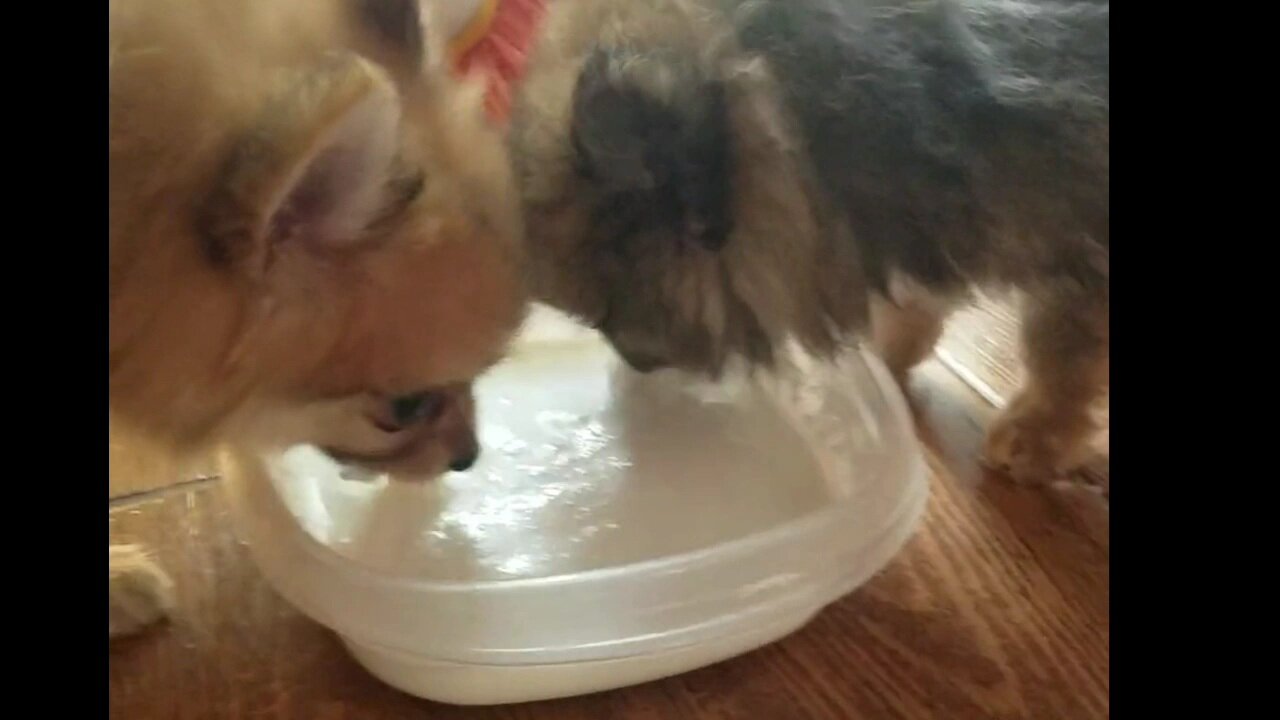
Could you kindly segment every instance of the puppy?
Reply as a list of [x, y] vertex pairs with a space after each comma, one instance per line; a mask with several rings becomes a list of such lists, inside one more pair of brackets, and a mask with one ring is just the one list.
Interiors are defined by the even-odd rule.
[[717, 373], [731, 356], [769, 366], [781, 342], [792, 337], [818, 355], [831, 355], [850, 337], [869, 337], [899, 378], [929, 353], [948, 311], [976, 286], [1018, 289], [1025, 299], [1025, 355], [1031, 379], [989, 432], [984, 459], [1019, 480], [1042, 480], [1073, 470], [1086, 459], [1091, 405], [1109, 383], [1109, 4], [1103, 0], [725, 0], [581, 0], [551, 4], [513, 112], [510, 142], [523, 201], [535, 295], [592, 323], [638, 371], [671, 366]]
[[[110, 147], [109, 390], [113, 416], [188, 452], [216, 439], [252, 443], [317, 442], [348, 459], [378, 468], [430, 473], [470, 466], [478, 451], [472, 427], [471, 380], [499, 358], [523, 313], [520, 215], [503, 143], [483, 117], [483, 89], [455, 83], [439, 55], [442, 44], [425, 35], [417, 3], [404, 0], [110, 0]], [[157, 618], [167, 606], [170, 583], [139, 547], [111, 548], [111, 635], [128, 633]]]

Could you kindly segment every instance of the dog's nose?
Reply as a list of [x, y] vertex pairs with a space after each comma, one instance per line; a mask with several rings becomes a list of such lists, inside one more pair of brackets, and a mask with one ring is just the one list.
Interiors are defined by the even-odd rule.
[[462, 472], [470, 469], [477, 461], [480, 453], [478, 449], [472, 449], [465, 454], [453, 460], [449, 466], [450, 470], [457, 472]]
[[640, 373], [645, 374], [667, 367], [667, 363], [659, 358], [646, 354], [624, 351], [619, 350], [619, 353], [623, 359], [632, 370]]

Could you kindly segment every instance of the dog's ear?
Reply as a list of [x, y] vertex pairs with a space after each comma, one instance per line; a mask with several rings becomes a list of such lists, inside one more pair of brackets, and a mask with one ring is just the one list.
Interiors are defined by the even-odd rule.
[[416, 72], [423, 64], [425, 57], [425, 40], [423, 11], [418, 0], [350, 0], [359, 26], [364, 28], [377, 46], [373, 52], [382, 57], [388, 66], [403, 72]]
[[596, 48], [590, 53], [580, 72], [574, 92], [570, 133], [577, 171], [604, 195], [606, 207], [603, 212], [615, 235], [628, 236], [648, 229], [675, 234], [711, 251], [724, 246], [730, 230], [731, 153], [725, 92], [722, 83], [705, 78], [695, 65], [679, 61], [674, 55], [635, 56], [631, 51]]
[[367, 229], [387, 208], [398, 189], [393, 172], [399, 141], [400, 103], [388, 77], [369, 63], [353, 55], [344, 55], [283, 83], [282, 89], [263, 109], [256, 124], [245, 132], [232, 149], [198, 219], [209, 258], [218, 264], [238, 266], [254, 274], [265, 272], [279, 254], [301, 248], [323, 251], [351, 247], [363, 238]]
[[347, 0], [348, 8], [354, 16], [355, 27], [363, 31], [357, 36], [364, 41], [357, 50], [389, 70], [398, 84], [410, 88], [425, 82], [429, 84], [442, 75], [449, 73], [449, 43], [444, 25], [440, 20], [439, 2], [425, 4], [419, 0]]

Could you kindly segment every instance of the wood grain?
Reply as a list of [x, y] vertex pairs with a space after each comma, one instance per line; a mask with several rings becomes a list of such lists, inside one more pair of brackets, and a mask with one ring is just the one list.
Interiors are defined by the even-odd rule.
[[140, 433], [111, 418], [109, 423], [108, 474], [109, 497], [115, 499], [138, 495], [212, 475], [213, 464], [206, 458], [180, 458]]
[[582, 698], [489, 708], [454, 708], [411, 698], [378, 683], [349, 659], [336, 640], [281, 601], [263, 581], [230, 531], [220, 489], [215, 482], [173, 490], [147, 502], [111, 511], [112, 536], [151, 543], [180, 586], [180, 612], [170, 625], [112, 648], [110, 660], [111, 716], [128, 720], [225, 718], [578, 720], [695, 718], [755, 720], [897, 718], [1080, 720], [1109, 717], [1109, 541], [1106, 504], [1094, 491], [1070, 485], [1044, 489], [1015, 488], [980, 473], [971, 459], [990, 409], [935, 360], [917, 371], [911, 390], [933, 474], [931, 501], [921, 531], [887, 569], [860, 590], [830, 607], [799, 633], [762, 650], [685, 675]]
[[958, 310], [949, 320], [935, 350], [935, 354], [954, 372], [989, 402], [999, 407], [1010, 400], [1022, 383], [1025, 371], [1020, 355], [1019, 335], [1020, 325], [1013, 297], [998, 297], [976, 294], [973, 303]]

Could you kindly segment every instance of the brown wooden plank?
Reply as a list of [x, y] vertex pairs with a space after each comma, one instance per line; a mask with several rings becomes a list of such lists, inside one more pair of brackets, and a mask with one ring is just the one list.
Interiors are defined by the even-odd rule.
[[109, 425], [109, 453], [108, 478], [109, 498], [119, 498], [144, 493], [179, 484], [212, 474], [212, 463], [203, 458], [181, 459], [140, 433], [121, 424], [112, 418]]
[[1108, 544], [1106, 503], [1094, 493], [1070, 485], [1047, 489], [1016, 488], [981, 474], [971, 460], [985, 419], [980, 402], [946, 370], [933, 361], [917, 371], [912, 392], [934, 475], [931, 500], [923, 528], [891, 566], [859, 591], [832, 606], [798, 634], [760, 651], [682, 676], [582, 698], [491, 708], [455, 708], [413, 699], [379, 684], [349, 659], [335, 639], [290, 608], [267, 587], [230, 531], [220, 489], [214, 483], [170, 492], [146, 504], [112, 510], [112, 537], [151, 542], [180, 587], [180, 608], [174, 623], [111, 650], [111, 716], [130, 719], [269, 718], [382, 720], [396, 718], [567, 720], [703, 718], [755, 720], [893, 718], [1084, 720], [1108, 717]]
[[1022, 383], [1024, 369], [1019, 353], [1019, 337], [1020, 325], [1012, 298], [977, 294], [971, 304], [958, 310], [950, 318], [934, 352], [976, 391], [993, 404], [1001, 406], [1011, 398]]

